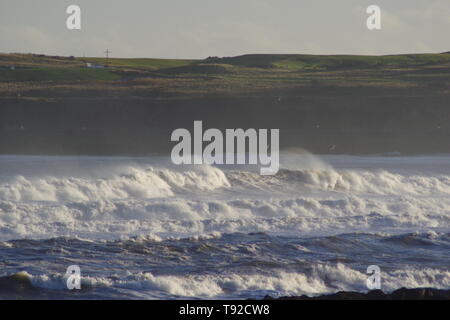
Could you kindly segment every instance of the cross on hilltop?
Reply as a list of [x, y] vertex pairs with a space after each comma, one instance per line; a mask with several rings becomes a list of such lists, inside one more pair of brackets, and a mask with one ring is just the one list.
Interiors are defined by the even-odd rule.
[[108, 67], [109, 65], [109, 54], [113, 52], [111, 51], [107, 48], [105, 52], [104, 52], [106, 55], [106, 62], [105, 66]]

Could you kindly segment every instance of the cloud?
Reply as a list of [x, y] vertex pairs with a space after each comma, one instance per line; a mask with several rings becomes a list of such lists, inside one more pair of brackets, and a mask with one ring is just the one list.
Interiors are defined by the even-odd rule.
[[46, 51], [50, 48], [55, 47], [56, 41], [51, 34], [31, 25], [24, 25], [16, 26], [0, 25], [0, 37], [3, 41], [0, 41], [0, 50], [7, 52], [12, 51], [33, 52], [42, 52]]
[[89, 55], [100, 56], [107, 47], [113, 51], [113, 56], [130, 57], [202, 58], [211, 55], [225, 56], [249, 53], [309, 53], [322, 54], [343, 53], [354, 54], [361, 53], [372, 54], [412, 52], [438, 52], [448, 50], [447, 34], [450, 27], [450, 2], [446, 0], [405, 0], [399, 1], [377, 0], [382, 10], [382, 31], [369, 32], [366, 27], [366, 8], [373, 1], [365, 0], [328, 1], [322, 0], [230, 0], [223, 2], [208, 0], [193, 0], [188, 2], [184, 0], [154, 0], [150, 1], [134, 0], [132, 4], [118, 0], [77, 1], [82, 9], [82, 31], [68, 31], [65, 27], [65, 7], [70, 1], [55, 2], [48, 0], [41, 0], [38, 5], [33, 3], [26, 11], [29, 1], [15, 0], [6, 6], [0, 3], [0, 16], [0, 51], [36, 52], [67, 55]]

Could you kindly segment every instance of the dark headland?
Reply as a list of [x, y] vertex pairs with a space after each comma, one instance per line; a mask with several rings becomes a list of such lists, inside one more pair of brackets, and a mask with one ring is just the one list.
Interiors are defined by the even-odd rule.
[[450, 153], [450, 53], [379, 56], [250, 55], [224, 58], [212, 57], [202, 60], [130, 59], [110, 59], [106, 68], [106, 59], [50, 56], [31, 54], [0, 54], [0, 154], [115, 155], [165, 154], [171, 150], [170, 135], [175, 128], [192, 128], [193, 120], [202, 120], [206, 128], [280, 128], [280, 148], [300, 147], [314, 153], [369, 154], [396, 152], [403, 154]]

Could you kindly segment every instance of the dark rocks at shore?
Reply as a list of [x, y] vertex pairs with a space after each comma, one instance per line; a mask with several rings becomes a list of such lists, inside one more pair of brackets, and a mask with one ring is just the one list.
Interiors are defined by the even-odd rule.
[[450, 300], [450, 290], [442, 290], [430, 288], [418, 288], [412, 289], [402, 288], [389, 293], [385, 293], [380, 290], [375, 290], [365, 293], [346, 291], [341, 291], [333, 294], [323, 295], [315, 297], [310, 297], [305, 295], [299, 296], [287, 296], [278, 298], [274, 298], [267, 295], [263, 300]]

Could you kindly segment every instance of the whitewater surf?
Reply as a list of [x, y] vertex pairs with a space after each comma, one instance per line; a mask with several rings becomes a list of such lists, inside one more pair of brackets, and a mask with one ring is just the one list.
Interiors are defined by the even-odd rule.
[[[268, 294], [274, 296], [307, 294], [311, 296], [345, 290], [366, 292], [366, 267], [377, 264], [382, 270], [382, 289], [388, 292], [403, 287], [431, 287], [441, 289], [450, 289], [450, 196], [450, 155], [413, 156], [316, 156], [292, 153], [282, 155], [280, 172], [273, 176], [260, 176], [257, 169], [240, 166], [175, 166], [165, 157], [82, 157], [0, 156], [0, 298], [12, 296], [60, 298], [66, 296], [82, 298], [261, 298]], [[65, 288], [65, 272], [68, 265], [80, 265], [82, 290], [75, 293]]]

